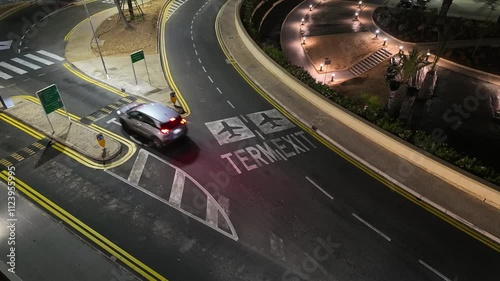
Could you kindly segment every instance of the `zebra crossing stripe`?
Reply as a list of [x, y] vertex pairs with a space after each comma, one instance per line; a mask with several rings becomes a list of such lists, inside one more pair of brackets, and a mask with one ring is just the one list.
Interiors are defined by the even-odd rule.
[[13, 77], [5, 73], [0, 71], [0, 78], [7, 80], [12, 78]]
[[11, 60], [17, 63], [25, 66], [34, 70], [40, 69], [40, 67], [39, 66], [24, 60], [19, 58], [12, 58]]
[[173, 204], [175, 206], [180, 207], [183, 193], [184, 189], [185, 178], [185, 174], [181, 171], [176, 169], [175, 174], [172, 186], [169, 202]]
[[49, 61], [37, 56], [30, 54], [26, 54], [25, 57], [26, 57], [39, 62], [46, 65], [51, 65], [54, 63], [50, 61]]
[[0, 66], [5, 68], [11, 71], [21, 75], [26, 73], [28, 72], [24, 70], [7, 63], [3, 62], [0, 62]]
[[59, 56], [43, 50], [40, 50], [36, 52], [38, 53], [54, 59], [60, 61], [64, 61], [65, 59]]

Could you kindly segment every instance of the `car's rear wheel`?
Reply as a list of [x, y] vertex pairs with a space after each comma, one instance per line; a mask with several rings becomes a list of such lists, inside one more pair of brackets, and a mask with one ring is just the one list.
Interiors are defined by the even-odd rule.
[[159, 139], [155, 137], [153, 139], [153, 146], [154, 144], [155, 148], [159, 148], [158, 149], [163, 147], [163, 145], [160, 139]]

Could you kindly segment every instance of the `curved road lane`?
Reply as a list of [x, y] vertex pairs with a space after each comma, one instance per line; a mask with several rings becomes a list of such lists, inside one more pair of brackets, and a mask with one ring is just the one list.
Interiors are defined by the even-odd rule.
[[[165, 31], [167, 55], [173, 79], [192, 110], [190, 117], [191, 127], [190, 136], [200, 149], [198, 160], [183, 167], [203, 184], [212, 187], [214, 194], [229, 198], [231, 219], [243, 245], [256, 250], [266, 257], [271, 256], [284, 267], [284, 274], [288, 268], [307, 267], [309, 276], [315, 279], [344, 280], [441, 280], [437, 272], [450, 279], [467, 280], [496, 280], [500, 274], [494, 267], [500, 260], [498, 253], [396, 194], [343, 159], [300, 130], [297, 126], [283, 119], [277, 120], [283, 130], [273, 130], [271, 122], [260, 126], [264, 116], [282, 118], [228, 63], [218, 43], [214, 26], [217, 12], [223, 3], [219, 1], [200, 3], [188, 0], [170, 18]], [[320, 263], [308, 264], [319, 242], [329, 239], [337, 248]], [[227, 126], [238, 134], [230, 138]], [[276, 152], [265, 155], [266, 145]], [[306, 279], [303, 271], [294, 275]]]

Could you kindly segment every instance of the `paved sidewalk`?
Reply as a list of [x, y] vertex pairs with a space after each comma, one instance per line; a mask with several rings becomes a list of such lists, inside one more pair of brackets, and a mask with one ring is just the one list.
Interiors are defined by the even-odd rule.
[[[76, 68], [86, 75], [96, 80], [128, 94], [139, 96], [149, 100], [158, 102], [170, 107], [175, 108], [170, 99], [170, 89], [164, 77], [159, 54], [146, 54], [145, 58], [147, 65], [147, 73], [145, 61], [141, 61], [134, 64], [137, 80], [137, 85], [135, 80], [130, 55], [104, 56], [103, 58], [109, 77], [107, 77], [100, 57], [93, 54], [90, 50], [90, 46], [95, 43], [90, 25], [85, 22], [77, 26], [69, 37], [65, 52], [65, 58]], [[117, 13], [116, 6], [92, 16], [91, 15], [92, 24], [97, 27], [103, 22]]]
[[[49, 281], [90, 280], [139, 280], [126, 270], [72, 233], [65, 226], [48, 215], [16, 192], [15, 221], [15, 227], [11, 229], [7, 227], [13, 221], [7, 221], [8, 186], [0, 181], [0, 205], [5, 206], [0, 209], [1, 234], [0, 239], [0, 252], [3, 253], [0, 258], [0, 272], [13, 281]], [[15, 247], [15, 264], [8, 264], [12, 259], [6, 255], [12, 255], [9, 250], [11, 246]], [[12, 229], [15, 237], [15, 245], [9, 245], [8, 240]], [[15, 265], [15, 274], [7, 271]]]
[[[241, 25], [235, 22], [237, 0], [230, 0], [221, 13], [218, 27], [221, 33], [221, 38], [235, 61], [252, 80], [257, 82], [260, 87], [289, 112], [309, 127], [315, 126], [322, 136], [342, 148], [346, 153], [368, 165], [394, 183], [399, 185], [412, 195], [426, 202], [455, 219], [461, 221], [477, 231], [491, 234], [490, 238], [500, 244], [500, 209], [495, 208], [467, 194], [425, 170], [400, 157], [383, 147], [381, 143], [371, 141], [358, 132], [345, 125], [346, 116], [360, 123], [365, 123], [357, 117], [311, 91], [306, 92], [295, 88], [291, 88], [293, 83], [286, 83], [281, 80], [298, 81], [283, 70], [279, 76], [270, 71], [267, 67], [281, 68], [269, 59], [262, 59], [262, 51], [248, 41], [248, 34], [237, 31], [242, 29]], [[339, 119], [328, 109], [333, 109], [341, 114], [343, 119]], [[413, 152], [410, 157], [423, 161], [417, 152]], [[374, 126], [367, 124], [373, 130], [377, 130]], [[257, 53], [261, 60], [256, 59]], [[226, 38], [235, 38], [230, 41]], [[247, 64], [253, 67], [246, 68]], [[303, 98], [306, 94], [308, 99]]]
[[[106, 151], [97, 143], [96, 137], [99, 132], [81, 123], [68, 120], [68, 117], [57, 112], [52, 112], [47, 117], [41, 105], [37, 104], [32, 100], [21, 98], [13, 98], [14, 106], [3, 111], [21, 121], [25, 124], [28, 124], [39, 132], [43, 132], [47, 137], [61, 143], [66, 146], [75, 150], [91, 159], [98, 161], [109, 161], [118, 155], [122, 148], [120, 143], [104, 133]], [[53, 127], [51, 127], [47, 118], [49, 118]]]

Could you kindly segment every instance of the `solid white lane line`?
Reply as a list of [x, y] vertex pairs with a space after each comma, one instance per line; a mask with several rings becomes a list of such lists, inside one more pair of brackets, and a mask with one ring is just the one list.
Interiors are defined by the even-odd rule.
[[26, 54], [25, 57], [26, 57], [39, 62], [46, 65], [51, 65], [54, 63], [50, 61], [49, 61], [37, 56], [30, 54]]
[[12, 78], [12, 76], [0, 71], [0, 78], [7, 80]]
[[12, 58], [11, 60], [15, 62], [25, 66], [34, 70], [35, 70], [42, 68], [39, 66], [24, 60], [19, 58]]
[[203, 71], [206, 72], [207, 72], [204, 66], [202, 66]]
[[265, 139], [262, 135], [258, 130], [255, 130], [255, 132], [260, 138]]
[[235, 108], [233, 104], [232, 106], [232, 104], [228, 99], [227, 102], [233, 109]]
[[198, 58], [199, 63], [201, 64], [202, 62], [200, 58]]
[[222, 92], [217, 86], [216, 89], [221, 95], [222, 93]]
[[284, 246], [283, 239], [275, 235], [274, 233], [270, 232], [270, 250], [272, 255], [279, 258], [283, 260], [287, 260], [285, 258]]
[[208, 78], [213, 84], [213, 81], [211, 77], [209, 75]]
[[452, 281], [451, 280], [429, 265], [423, 261], [419, 259], [418, 261], [424, 266], [431, 271], [440, 277], [444, 280], [448, 281]]
[[139, 152], [137, 157], [134, 163], [128, 178], [128, 181], [134, 184], [138, 184], [144, 169], [148, 156], [147, 150], [141, 149]]
[[386, 235], [374, 227], [358, 216], [354, 213], [351, 214], [360, 221], [371, 229], [373, 230], [381, 236], [385, 238], [386, 240], [391, 241], [391, 238], [390, 238]]
[[207, 200], [206, 213], [206, 219], [207, 223], [211, 224], [212, 226], [217, 227], [218, 225], [218, 216], [219, 210], [218, 210], [216, 202], [213, 201], [215, 200], [209, 199]]
[[331, 199], [334, 199], [334, 197], [332, 196], [323, 189], [311, 179], [310, 178], [306, 176], [306, 179], [317, 188], [321, 191], [328, 197]]
[[41, 54], [56, 60], [60, 61], [64, 61], [65, 59], [59, 56], [49, 52], [43, 50], [39, 50], [39, 51], [36, 52], [40, 54]]
[[183, 193], [185, 180], [185, 174], [181, 171], [177, 169], [175, 172], [175, 175], [173, 180], [171, 192], [169, 200], [172, 204], [180, 208]]
[[11, 71], [21, 75], [26, 73], [28, 72], [24, 70], [10, 64], [4, 62], [0, 62], [0, 66]]

